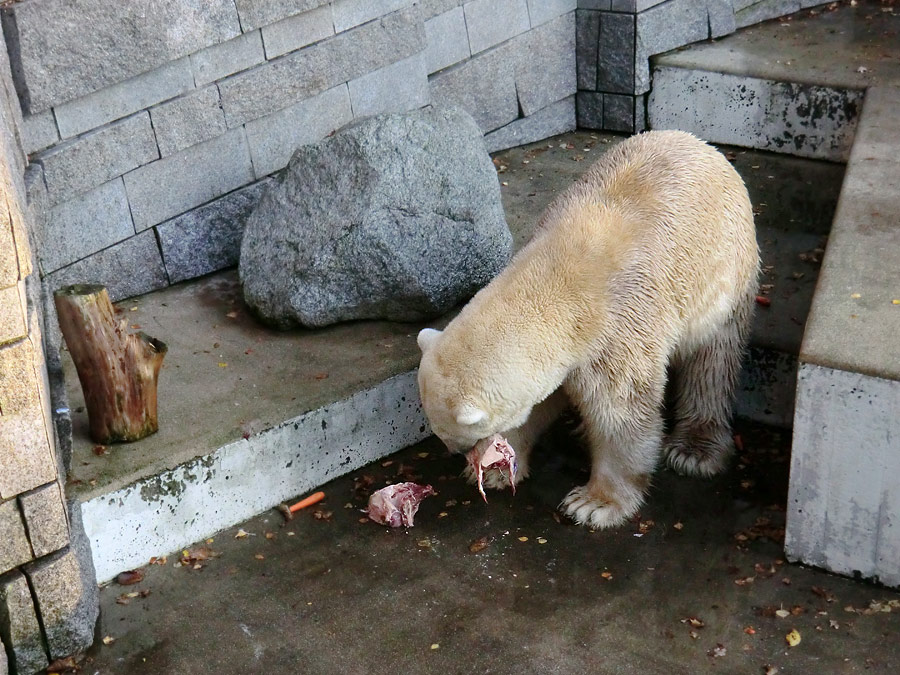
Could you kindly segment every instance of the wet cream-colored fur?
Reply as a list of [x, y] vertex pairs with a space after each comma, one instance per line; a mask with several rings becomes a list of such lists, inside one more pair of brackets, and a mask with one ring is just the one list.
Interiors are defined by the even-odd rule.
[[[639, 509], [660, 454], [680, 473], [710, 475], [722, 470], [733, 447], [730, 425], [732, 403], [754, 304], [759, 262], [751, 204], [743, 181], [721, 153], [685, 132], [655, 131], [634, 136], [607, 152], [580, 180], [555, 200], [542, 215], [531, 241], [517, 254], [506, 269], [472, 299], [443, 332], [426, 329], [418, 335], [422, 354], [418, 380], [424, 408], [434, 431], [452, 450], [466, 451], [479, 440], [498, 432], [507, 435], [519, 454], [520, 477], [528, 474], [528, 455], [535, 440], [569, 399], [579, 409], [593, 461], [589, 483], [571, 490], [560, 507], [577, 522], [598, 528], [619, 525]], [[672, 373], [673, 427], [667, 439], [663, 437], [663, 401], [669, 367]]]

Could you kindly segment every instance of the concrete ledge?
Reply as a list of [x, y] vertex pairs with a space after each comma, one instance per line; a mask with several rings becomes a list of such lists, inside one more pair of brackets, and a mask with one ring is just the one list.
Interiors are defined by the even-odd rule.
[[353, 396], [293, 418], [259, 434], [229, 444], [210, 454], [81, 504], [85, 528], [91, 544], [98, 581], [107, 581], [124, 569], [145, 565], [151, 556], [165, 554], [210, 535], [346, 473], [426, 438], [430, 432], [419, 402], [415, 371], [393, 377]]
[[793, 425], [795, 405], [795, 391], [797, 371], [797, 357], [793, 354], [757, 346], [749, 348], [741, 373], [735, 407], [735, 416], [778, 427], [788, 429]]
[[856, 140], [853, 147], [801, 349], [801, 361], [832, 368], [900, 381], [900, 305], [900, 288], [900, 229], [896, 220], [900, 209], [900, 106], [900, 87], [872, 87], [867, 92]]
[[834, 572], [876, 580], [889, 586], [900, 586], [900, 492], [896, 488], [896, 476], [900, 474], [900, 455], [897, 451], [897, 441], [900, 437], [900, 382], [809, 364], [802, 364], [799, 369], [785, 547], [789, 559], [825, 568]]
[[649, 126], [654, 129], [679, 129], [691, 132], [708, 141], [833, 161], [847, 161], [863, 96], [863, 91], [779, 81], [670, 65], [675, 60], [667, 56], [659, 59], [653, 71], [653, 88], [648, 98]]

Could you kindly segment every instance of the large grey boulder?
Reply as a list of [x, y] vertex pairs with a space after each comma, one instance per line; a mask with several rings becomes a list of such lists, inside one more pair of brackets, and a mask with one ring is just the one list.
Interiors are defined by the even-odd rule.
[[512, 239], [504, 217], [497, 176], [476, 122], [458, 108], [426, 108], [414, 112], [376, 116], [353, 123], [320, 142], [299, 148], [282, 174], [274, 180], [247, 222], [243, 237], [239, 268], [246, 301], [266, 323], [285, 328], [295, 325], [318, 327], [345, 320], [372, 319], [415, 321], [436, 317], [475, 293], [505, 266], [511, 253]]

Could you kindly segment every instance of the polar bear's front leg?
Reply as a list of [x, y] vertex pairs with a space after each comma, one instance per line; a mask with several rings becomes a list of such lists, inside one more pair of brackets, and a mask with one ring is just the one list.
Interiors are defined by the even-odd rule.
[[577, 523], [595, 529], [611, 528], [621, 525], [638, 512], [650, 483], [650, 476], [658, 458], [662, 438], [661, 421], [658, 428], [648, 429], [636, 437], [627, 438], [612, 434], [605, 442], [596, 445], [592, 442], [592, 466], [591, 477], [587, 485], [577, 487], [570, 491], [561, 504], [561, 510]]
[[573, 392], [583, 418], [583, 426], [589, 445], [592, 460], [591, 477], [587, 485], [573, 488], [560, 504], [561, 511], [578, 523], [596, 529], [617, 527], [638, 512], [650, 483], [650, 477], [659, 459], [663, 435], [663, 422], [659, 411], [662, 387], [659, 382], [648, 388], [654, 393], [635, 404], [616, 409], [610, 398], [598, 394], [596, 389], [578, 401]]

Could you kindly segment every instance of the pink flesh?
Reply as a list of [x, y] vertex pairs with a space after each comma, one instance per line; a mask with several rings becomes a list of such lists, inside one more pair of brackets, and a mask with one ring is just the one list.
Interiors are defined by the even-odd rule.
[[373, 493], [369, 499], [367, 512], [370, 519], [378, 523], [388, 525], [392, 527], [412, 527], [414, 517], [419, 507], [420, 503], [425, 497], [436, 494], [432, 486], [428, 485], [423, 486], [413, 482], [406, 482], [388, 486]]
[[[467, 459], [472, 466], [476, 474], [479, 490], [486, 503], [487, 499], [483, 486], [484, 471], [492, 470], [505, 471], [514, 495], [515, 493], [516, 464], [515, 451], [501, 435], [497, 434], [478, 442], [467, 455]], [[478, 449], [486, 442], [489, 443], [483, 452]]]

